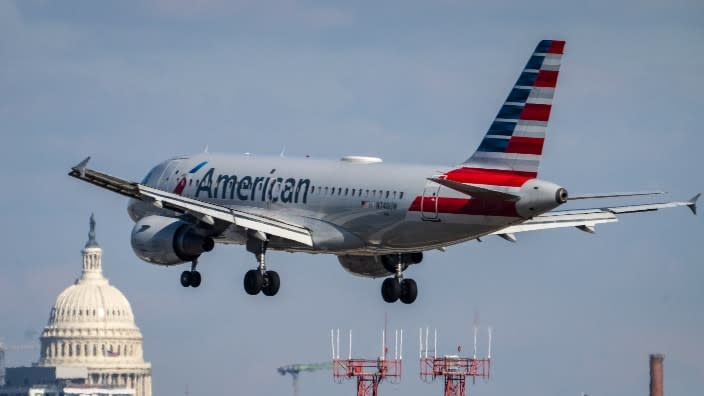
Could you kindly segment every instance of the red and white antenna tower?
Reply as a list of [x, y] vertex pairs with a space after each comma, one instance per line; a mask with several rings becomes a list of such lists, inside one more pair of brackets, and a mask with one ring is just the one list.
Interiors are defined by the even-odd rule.
[[388, 349], [386, 345], [386, 329], [382, 330], [382, 352], [379, 358], [374, 360], [357, 358], [352, 358], [352, 330], [349, 331], [349, 346], [347, 359], [340, 359], [340, 341], [339, 328], [336, 333], [331, 329], [331, 336], [333, 371], [334, 380], [338, 383], [342, 383], [346, 379], [357, 379], [357, 396], [378, 396], [378, 386], [384, 379], [392, 383], [400, 382], [402, 371], [403, 330], [395, 330], [395, 346], [393, 359], [388, 359]]
[[488, 328], [488, 353], [486, 358], [477, 358], [477, 334], [478, 330], [476, 326], [474, 329], [474, 349], [472, 357], [463, 357], [459, 355], [462, 349], [458, 346], [458, 355], [445, 355], [441, 357], [437, 356], [437, 330], [434, 331], [433, 349], [432, 353], [429, 357], [428, 348], [429, 329], [425, 328], [425, 337], [423, 337], [423, 329], [421, 328], [419, 333], [420, 347], [420, 376], [422, 380], [428, 383], [433, 382], [437, 377], [444, 377], [444, 396], [466, 396], [466, 377], [472, 377], [472, 382], [475, 383], [477, 377], [486, 378], [490, 378], [491, 362], [492, 328]]

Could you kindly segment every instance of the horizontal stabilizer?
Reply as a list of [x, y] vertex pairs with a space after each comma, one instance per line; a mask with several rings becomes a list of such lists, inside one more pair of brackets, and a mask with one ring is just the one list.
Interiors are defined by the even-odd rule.
[[432, 181], [459, 192], [478, 198], [488, 200], [517, 201], [520, 197], [516, 195], [497, 191], [469, 184], [465, 184], [445, 179], [437, 178], [428, 178], [428, 180]]
[[648, 192], [622, 192], [612, 193], [590, 194], [583, 194], [571, 196], [568, 197], [568, 200], [576, 200], [593, 199], [608, 198], [627, 197], [634, 196], [638, 196], [661, 195], [666, 193], [662, 191], [650, 191]]

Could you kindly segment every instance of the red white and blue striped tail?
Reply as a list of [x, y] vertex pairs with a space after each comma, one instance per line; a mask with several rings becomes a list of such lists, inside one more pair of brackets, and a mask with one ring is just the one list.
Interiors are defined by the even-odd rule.
[[484, 138], [475, 153], [461, 165], [465, 168], [490, 170], [533, 178], [537, 176], [540, 161], [542, 154], [545, 133], [549, 118], [565, 41], [551, 40], [543, 40], [537, 46]]

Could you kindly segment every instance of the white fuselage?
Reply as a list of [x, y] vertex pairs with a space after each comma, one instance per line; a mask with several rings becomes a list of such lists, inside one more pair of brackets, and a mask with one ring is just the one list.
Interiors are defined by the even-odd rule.
[[[275, 157], [238, 156], [203, 153], [197, 155], [172, 159], [159, 164], [145, 177], [143, 184], [187, 197], [232, 208], [245, 208], [249, 211], [319, 229], [317, 234], [327, 235], [339, 242], [332, 243], [324, 237], [313, 248], [282, 240], [273, 240], [269, 248], [294, 251], [367, 254], [420, 251], [446, 246], [479, 237], [524, 220], [516, 212], [515, 203], [486, 203], [427, 180], [451, 168], [443, 167], [310, 159], [294, 159]], [[144, 202], [131, 200], [128, 211], [133, 220], [163, 211]], [[246, 236], [233, 226], [212, 237], [221, 243], [246, 243]], [[331, 235], [340, 231], [344, 236]]]

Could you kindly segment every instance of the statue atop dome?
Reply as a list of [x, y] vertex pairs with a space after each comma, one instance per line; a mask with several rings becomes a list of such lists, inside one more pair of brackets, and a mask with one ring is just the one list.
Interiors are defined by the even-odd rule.
[[95, 220], [94, 215], [92, 212], [90, 219], [90, 228], [88, 236], [89, 238], [87, 242], [86, 243], [85, 248], [99, 248], [99, 246], [95, 238], [96, 237], [95, 228], [96, 223]]

